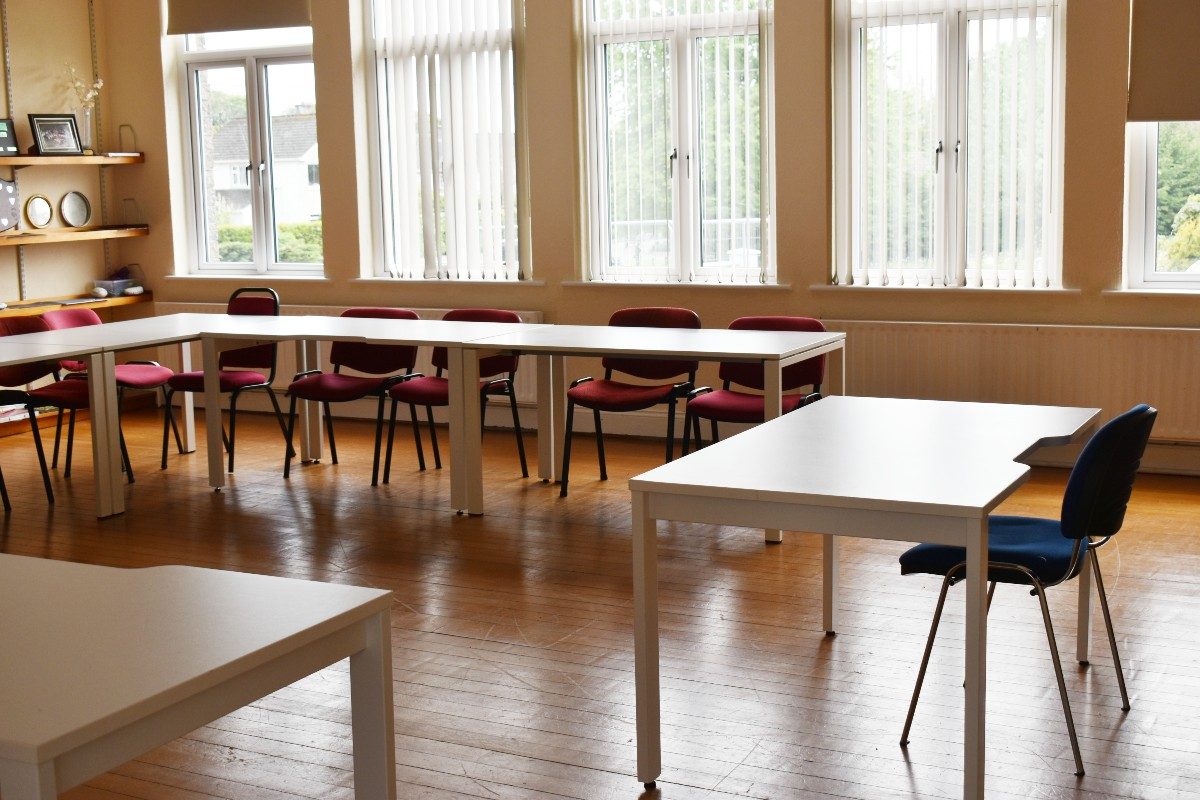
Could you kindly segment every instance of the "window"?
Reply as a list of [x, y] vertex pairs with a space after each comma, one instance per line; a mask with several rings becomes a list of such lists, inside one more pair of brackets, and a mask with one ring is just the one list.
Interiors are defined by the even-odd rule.
[[265, 273], [320, 274], [323, 260], [321, 210], [315, 108], [315, 92], [310, 27], [199, 34], [184, 36], [182, 54], [187, 84], [187, 120], [191, 146], [192, 227], [197, 272], [241, 274]]
[[586, 47], [589, 252], [590, 278], [597, 281], [645, 282], [773, 283], [776, 277], [772, 230], [771, 61], [772, 2], [763, 0], [582, 0], [584, 7]]
[[1189, 121], [1131, 123], [1127, 126], [1128, 172], [1126, 243], [1126, 268], [1128, 284], [1132, 288], [1184, 289], [1200, 290], [1200, 122]]
[[519, 254], [519, 224], [513, 40], [514, 0], [374, 0], [371, 6], [374, 42], [375, 141], [381, 274], [408, 279], [513, 280], [522, 278]]
[[835, 0], [835, 281], [842, 285], [1037, 288], [1060, 286], [1062, 62], [1060, 3], [1043, 0]]

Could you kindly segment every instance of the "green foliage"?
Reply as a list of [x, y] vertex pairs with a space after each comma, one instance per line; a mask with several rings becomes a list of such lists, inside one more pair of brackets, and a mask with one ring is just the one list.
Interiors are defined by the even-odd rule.
[[1163, 122], [1159, 124], [1158, 153], [1157, 229], [1159, 236], [1168, 236], [1174, 232], [1176, 215], [1188, 200], [1200, 190], [1200, 125], [1188, 122]]
[[[322, 222], [318, 220], [309, 222], [281, 223], [278, 227], [278, 260], [283, 263], [323, 263], [323, 251]], [[253, 262], [253, 236], [251, 226], [226, 224], [217, 226], [218, 258], [223, 263]]]
[[1167, 257], [1177, 266], [1185, 269], [1194, 262], [1200, 260], [1200, 194], [1193, 194], [1188, 197], [1172, 221], [1172, 236], [1165, 241]]
[[217, 237], [218, 257], [220, 262], [226, 263], [252, 262], [253, 258], [252, 231], [251, 226], [245, 225], [222, 224], [217, 226]]

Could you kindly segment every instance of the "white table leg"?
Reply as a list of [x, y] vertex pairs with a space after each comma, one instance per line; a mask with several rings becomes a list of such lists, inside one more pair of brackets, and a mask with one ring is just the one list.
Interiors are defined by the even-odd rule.
[[220, 392], [217, 339], [206, 335], [202, 340], [202, 356], [203, 362], [209, 483], [212, 488], [219, 491], [225, 484], [224, 447], [222, 433], [222, 412]]
[[632, 494], [632, 537], [634, 604], [637, 779], [644, 784], [651, 785], [661, 773], [661, 750], [659, 672], [658, 600], [656, 536], [657, 520], [648, 517], [645, 494], [635, 490]]
[[827, 635], [832, 635], [836, 633], [837, 620], [837, 605], [839, 582], [839, 553], [840, 549], [838, 537], [828, 534], [822, 534], [822, 543], [823, 575], [822, 596], [822, 611], [823, 627]]
[[1084, 559], [1077, 578], [1078, 588], [1077, 629], [1077, 642], [1076, 659], [1081, 664], [1087, 664], [1090, 660], [1090, 641], [1092, 598], [1092, 568], [1089, 562], [1096, 555], [1090, 549], [1085, 552]]
[[115, 358], [113, 352], [97, 352], [89, 355], [89, 409], [92, 422], [92, 443], [97, 517], [103, 518], [123, 513], [125, 508], [119, 441], [119, 411], [116, 393], [115, 370]]
[[373, 800], [377, 798], [396, 799], [395, 751], [390, 612], [383, 612], [364, 622], [367, 644], [365, 649], [351, 656], [350, 660], [353, 752], [355, 797], [359, 800]]
[[985, 783], [985, 742], [987, 607], [986, 601], [987, 549], [987, 517], [965, 520], [966, 551], [966, 614], [965, 655], [966, 675], [964, 729], [964, 800], [983, 800]]
[[552, 432], [553, 457], [552, 462], [556, 482], [561, 479], [561, 472], [565, 439], [566, 386], [565, 363], [565, 358], [560, 355], [555, 355], [550, 357], [552, 362], [551, 375], [551, 391], [550, 402], [552, 406], [553, 425]]
[[483, 513], [482, 450], [480, 415], [478, 351], [472, 348], [452, 347], [448, 349], [450, 380], [450, 418], [452, 507], [457, 511], [478, 515]]
[[58, 796], [56, 776], [53, 762], [38, 764], [28, 764], [19, 762], [0, 760], [0, 788], [4, 800], [56, 800]]
[[846, 356], [846, 348], [844, 342], [840, 349], [841, 353], [841, 384], [842, 382], [841, 393], [843, 396], [847, 395], [848, 378]]
[[[782, 367], [779, 360], [763, 362], [764, 378], [764, 417], [767, 422], [782, 415]], [[783, 541], [782, 531], [775, 529], [765, 529], [765, 541], [769, 543], [779, 543]]]
[[[323, 410], [321, 404], [302, 400], [298, 405], [297, 415], [300, 434], [300, 443], [299, 454], [302, 462], [318, 461], [322, 458], [324, 433], [322, 423]], [[321, 368], [320, 342], [301, 340], [296, 342], [296, 358], [298, 371]]]
[[[182, 392], [177, 395], [181, 397], [181, 408], [184, 431], [183, 438], [185, 452], [190, 453], [196, 451], [195, 409], [194, 396], [192, 392]], [[191, 341], [179, 342], [181, 372], [188, 372], [192, 370], [192, 364]]]
[[554, 359], [548, 355], [537, 355], [536, 359], [537, 369], [537, 421], [538, 443], [538, 475], [544, 481], [554, 482], [558, 475], [558, 463], [555, 459], [555, 442], [558, 437], [556, 433], [553, 400], [554, 383], [553, 374]]

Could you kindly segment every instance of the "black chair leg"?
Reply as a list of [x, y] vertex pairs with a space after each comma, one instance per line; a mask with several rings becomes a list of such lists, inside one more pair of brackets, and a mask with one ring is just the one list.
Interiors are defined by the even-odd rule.
[[294, 449], [292, 446], [294, 426], [296, 417], [296, 398], [293, 394], [290, 399], [289, 410], [285, 430], [285, 459], [283, 476], [286, 480], [290, 475], [290, 463], [294, 455]]
[[133, 484], [135, 479], [130, 460], [125, 438], [123, 432], [123, 427], [118, 422], [118, 427], [119, 441], [124, 471], [126, 472], [128, 484]]
[[909, 734], [933, 647], [941, 616], [943, 611], [948, 590], [951, 584], [952, 573], [944, 577], [924, 652], [910, 704], [906, 720], [900, 740], [900, 746], [905, 747], [909, 742]]
[[[681, 449], [681, 455], [685, 456], [689, 454], [690, 448], [692, 431], [695, 426], [694, 421], [695, 418], [691, 411], [685, 407], [685, 412], [683, 428], [683, 437]], [[698, 441], [699, 437], [697, 435], [697, 449], [699, 449]]]
[[[186, 452], [177, 423], [172, 412], [169, 417], [170, 427], [174, 437], [178, 453], [182, 455]], [[163, 386], [164, 407], [170, 407], [170, 400], [172, 399], [173, 393], [168, 394], [170, 388]]]
[[288, 453], [289, 457], [295, 457], [296, 453], [288, 436], [287, 428], [281, 408], [276, 395], [272, 387], [268, 385], [265, 388], [272, 404], [277, 421], [285, 439], [288, 440], [288, 445], [289, 449]]
[[1129, 711], [1131, 707], [1123, 673], [1123, 669], [1119, 654], [1110, 611], [1104, 586], [1096, 551], [1092, 550], [1089, 555], [1105, 623], [1122, 701], [1122, 711]]
[[[174, 426], [172, 405], [171, 402], [173, 392], [168, 388], [164, 386], [163, 391], [164, 403], [163, 412], [164, 416], [161, 455], [160, 469], [166, 469], [167, 463], [169, 432]], [[183, 443], [179, 442], [181, 452]]]
[[606, 456], [604, 446], [604, 440], [601, 419], [601, 415], [599, 410], [593, 409], [595, 434], [598, 457], [600, 476], [600, 480], [604, 481], [608, 479], [606, 465]]
[[382, 440], [385, 394], [381, 392], [378, 399], [374, 447], [372, 477], [371, 484], [373, 487], [378, 485]]
[[416, 452], [420, 471], [426, 471], [426, 464], [420, 430], [420, 424], [417, 409], [415, 405], [409, 404], [411, 424], [413, 432], [414, 442]]
[[65, 456], [64, 471], [64, 478], [70, 478], [73, 458], [73, 445], [76, 417], [77, 413], [75, 409], [70, 409], [68, 419], [68, 429]]
[[426, 406], [428, 426], [434, 458], [435, 466], [436, 469], [441, 469], [442, 467], [436, 429], [434, 421], [434, 416], [432, 406]]
[[668, 416], [666, 446], [666, 463], [673, 461], [676, 409], [676, 401], [673, 396], [668, 402]]
[[715, 419], [711, 421], [711, 435], [712, 443], [715, 444], [720, 440], [717, 421]]
[[234, 473], [234, 467], [235, 448], [236, 438], [236, 405], [241, 392], [235, 391], [231, 393], [230, 401], [228, 437], [227, 446], [228, 462], [227, 469], [229, 473]]
[[525, 450], [523, 440], [523, 432], [520, 422], [515, 393], [515, 389], [510, 385], [508, 393], [514, 426], [516, 441], [522, 473], [522, 477], [527, 478], [529, 477]]
[[333, 419], [330, 408], [330, 404], [327, 402], [322, 403], [326, 433], [330, 451], [331, 463], [336, 465], [338, 462], [334, 432]]
[[390, 471], [394, 440], [394, 431], [398, 402], [392, 398], [389, 416], [388, 429], [388, 436], [384, 466], [382, 483], [387, 484], [390, 478]]
[[32, 405], [28, 405], [27, 410], [31, 426], [36, 450], [45, 490], [49, 504], [54, 505], [54, 496], [36, 415], [36, 408]]
[[568, 398], [566, 413], [563, 452], [563, 461], [560, 482], [560, 497], [566, 497], [568, 492], [569, 469], [571, 454], [574, 408], [574, 403]]
[[1061, 702], [1068, 731], [1076, 768], [1075, 775], [1080, 776], [1084, 775], [1085, 771], [1080, 752], [1077, 734], [1069, 702], [1059, 654], [1048, 607], [1043, 588], [1040, 583], [1035, 581], [1034, 589], [1038, 597], [1057, 681]]
[[2, 469], [0, 469], [0, 499], [2, 499], [4, 508], [6, 513], [11, 512], [11, 503], [4, 479]]
[[51, 462], [51, 468], [57, 469], [58, 466], [63, 419], [63, 408], [58, 408], [57, 415], [54, 444]]

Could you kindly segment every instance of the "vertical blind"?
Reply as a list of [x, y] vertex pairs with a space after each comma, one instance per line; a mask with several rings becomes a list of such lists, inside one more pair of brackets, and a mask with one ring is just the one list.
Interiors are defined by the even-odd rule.
[[513, 0], [375, 0], [375, 35], [384, 226], [391, 270], [397, 277], [472, 280], [510, 280], [519, 278], [513, 54]]
[[588, 97], [584, 132], [588, 140], [588, 200], [592, 242], [591, 277], [595, 280], [640, 281], [761, 282], [774, 280], [773, 238], [769, 231], [772, 196], [771, 0], [582, 0]]
[[836, 254], [834, 280], [841, 284], [889, 286], [1043, 287], [1058, 284], [1056, 164], [1061, 158], [1057, 143], [1056, 1], [1050, 0], [835, 0], [835, 88], [837, 190], [841, 241]]

